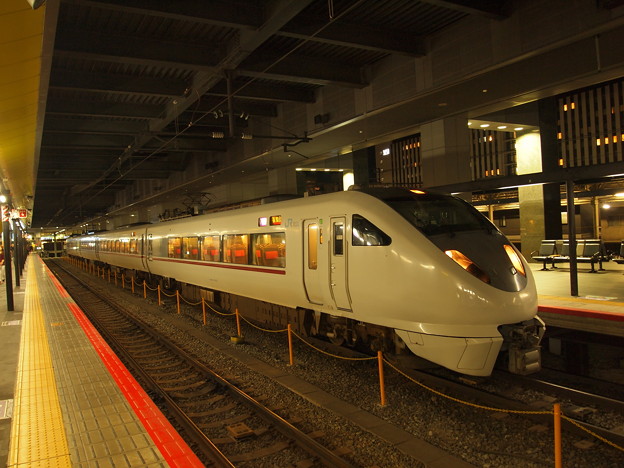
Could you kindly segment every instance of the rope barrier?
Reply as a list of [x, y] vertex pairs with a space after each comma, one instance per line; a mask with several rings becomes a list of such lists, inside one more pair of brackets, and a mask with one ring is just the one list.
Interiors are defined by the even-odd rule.
[[345, 357], [329, 353], [313, 345], [305, 340], [295, 332], [291, 332], [301, 341], [313, 349], [321, 353], [338, 359], [354, 361], [358, 361], [377, 360], [377, 357], [354, 358]]
[[617, 449], [617, 450], [624, 451], [624, 447], [620, 446], [597, 434], [585, 427], [580, 423], [562, 414], [561, 418], [569, 422], [575, 426], [596, 438], [601, 441]]
[[270, 333], [278, 333], [285, 332], [289, 329], [282, 329], [278, 330], [266, 329], [260, 327], [254, 324], [243, 316], [244, 315], [240, 314], [239, 315], [243, 320], [254, 328], [255, 328], [259, 330]]
[[439, 396], [458, 403], [473, 407], [490, 411], [518, 414], [529, 414], [533, 415], [542, 414], [548, 415], [554, 413], [551, 411], [536, 411], [514, 410], [491, 407], [470, 402], [445, 394], [426, 385], [412, 378], [384, 358], [384, 362], [397, 372], [412, 382], [429, 391]]
[[191, 302], [187, 300], [181, 295], [180, 294], [180, 298], [187, 304], [193, 306], [199, 305], [203, 302], [201, 300], [198, 302]]

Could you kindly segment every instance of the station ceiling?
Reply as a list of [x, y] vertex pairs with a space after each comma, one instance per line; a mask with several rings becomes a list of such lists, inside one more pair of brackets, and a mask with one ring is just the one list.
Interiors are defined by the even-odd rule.
[[[363, 89], [368, 85], [367, 68], [391, 55], [425, 57], [428, 38], [461, 20], [473, 18], [503, 20], [511, 14], [512, 1], [469, 0], [281, 0], [269, 1], [245, 0], [48, 0], [43, 7], [33, 11], [25, 0], [3, 0], [0, 12], [0, 166], [4, 183], [11, 191], [15, 206], [31, 209], [31, 227], [73, 226], [104, 213], [115, 203], [115, 194], [139, 180], [168, 179], [172, 173], [185, 170], [193, 154], [210, 153], [225, 177], [228, 173], [228, 150], [241, 140], [251, 119], [276, 117], [283, 102], [313, 103], [319, 89], [326, 86]], [[472, 106], [467, 88], [481, 90], [484, 84], [467, 80], [454, 91], [456, 97], [448, 106], [441, 95], [424, 96], [429, 105], [410, 110], [397, 106], [394, 112], [368, 122], [369, 126], [379, 125], [379, 134], [406, 123], [401, 121], [407, 110], [423, 121]], [[308, 148], [311, 154], [322, 152], [348, 141], [355, 129], [343, 123], [318, 133]], [[283, 143], [297, 144], [306, 135], [293, 135]], [[264, 170], [250, 160], [248, 170]], [[516, 74], [511, 63], [505, 73]], [[198, 174], [198, 188], [205, 181]], [[525, 90], [534, 92], [532, 83]]]

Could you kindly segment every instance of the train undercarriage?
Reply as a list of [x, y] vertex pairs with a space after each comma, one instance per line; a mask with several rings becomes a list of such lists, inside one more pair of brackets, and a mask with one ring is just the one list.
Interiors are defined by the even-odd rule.
[[[380, 351], [414, 368], [423, 368], [438, 367], [434, 363], [413, 353], [393, 328], [363, 322], [344, 317], [332, 315], [304, 308], [292, 308], [220, 291], [206, 289], [198, 286], [178, 282], [174, 279], [159, 277], [140, 271], [115, 268], [119, 276], [123, 272], [127, 280], [133, 277], [136, 282], [141, 282], [145, 279], [152, 289], [159, 285], [166, 290], [179, 289], [183, 297], [190, 301], [197, 301], [203, 298], [207, 301], [215, 304], [224, 310], [231, 311], [238, 309], [245, 318], [266, 328], [285, 329], [289, 323], [295, 332], [301, 336], [323, 338], [335, 345], [345, 346], [372, 355]], [[539, 342], [544, 332], [543, 322], [537, 318], [520, 324], [504, 325], [498, 328], [504, 340], [498, 361], [500, 366], [506, 367], [511, 373], [528, 374], [539, 371], [541, 367]], [[107, 268], [111, 266], [100, 264]]]

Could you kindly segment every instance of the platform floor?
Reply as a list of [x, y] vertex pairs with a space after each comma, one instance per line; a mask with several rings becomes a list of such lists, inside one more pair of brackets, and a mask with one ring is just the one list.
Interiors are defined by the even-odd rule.
[[[4, 351], [1, 358], [0, 398], [4, 403], [0, 411], [0, 465], [32, 467], [44, 466], [123, 467], [203, 466], [196, 457], [87, 320], [71, 298], [52, 276], [39, 257], [30, 255], [22, 280], [23, 287], [14, 290], [15, 311], [6, 311], [6, 300], [0, 300], [0, 314], [3, 318], [0, 333]], [[3, 286], [0, 291], [7, 296]]]
[[570, 272], [568, 264], [560, 264], [557, 269], [541, 270], [543, 264], [531, 263], [531, 268], [537, 284], [539, 315], [545, 322], [547, 326], [568, 328], [578, 330], [624, 337], [624, 266], [613, 262], [605, 262], [602, 270], [594, 273], [590, 272], [590, 265], [584, 264], [579, 264], [577, 277], [578, 285], [578, 296], [572, 296]]

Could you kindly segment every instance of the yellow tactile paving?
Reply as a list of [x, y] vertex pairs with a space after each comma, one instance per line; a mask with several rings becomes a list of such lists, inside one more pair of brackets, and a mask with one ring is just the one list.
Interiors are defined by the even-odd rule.
[[8, 465], [10, 467], [71, 467], [70, 457], [48, 341], [39, 295], [39, 290], [35, 268], [29, 268], [27, 281], [28, 289], [24, 306], [19, 362], [17, 376]]

